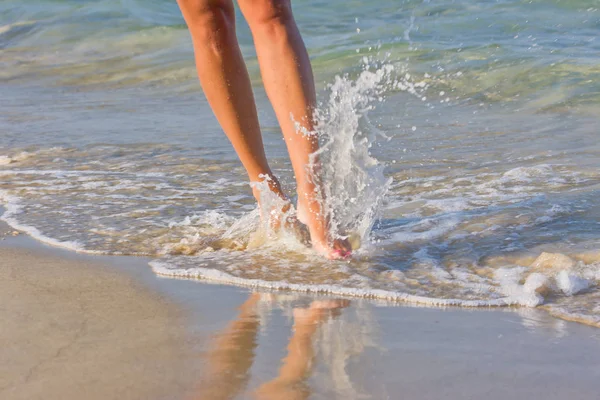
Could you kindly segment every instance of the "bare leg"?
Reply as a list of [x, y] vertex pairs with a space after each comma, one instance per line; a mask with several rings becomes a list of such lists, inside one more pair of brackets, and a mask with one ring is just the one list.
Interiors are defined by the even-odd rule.
[[[327, 221], [322, 205], [316, 196], [318, 187], [309, 174], [310, 155], [319, 149], [318, 139], [314, 136], [304, 135], [301, 131], [313, 131], [313, 112], [316, 100], [313, 74], [307, 52], [293, 17], [289, 0], [237, 0], [250, 26], [257, 51], [261, 72], [266, 90], [279, 122], [287, 145], [297, 182], [298, 200], [298, 218], [309, 227], [312, 244], [314, 248], [329, 258], [338, 258], [346, 256], [352, 249], [347, 241], [330, 241]], [[302, 129], [298, 132], [294, 120]]]
[[[247, 172], [250, 182], [260, 182], [262, 174], [271, 177], [269, 184], [272, 191], [282, 198], [286, 199], [277, 180], [272, 173], [266, 158], [250, 81], [247, 70], [236, 39], [234, 8], [231, 0], [177, 0], [192, 37], [198, 74], [202, 88], [214, 113], [238, 155]], [[255, 198], [260, 202], [260, 193], [253, 187]]]

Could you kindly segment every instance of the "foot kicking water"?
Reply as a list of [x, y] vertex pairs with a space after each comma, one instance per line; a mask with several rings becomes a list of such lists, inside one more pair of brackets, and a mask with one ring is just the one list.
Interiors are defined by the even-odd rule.
[[[282, 191], [278, 182], [273, 175], [263, 177], [263, 182], [253, 185], [253, 192], [261, 209], [261, 220], [266, 222], [271, 230], [276, 231], [283, 228], [293, 233], [299, 241], [307, 245], [311, 245], [315, 251], [329, 259], [348, 259], [351, 255], [351, 247], [348, 241], [344, 239], [332, 239], [332, 233], [329, 227], [320, 202], [316, 199], [308, 200], [306, 195], [302, 201], [300, 194], [295, 214], [291, 203]], [[270, 191], [270, 202], [261, 202], [261, 189]]]
[[331, 237], [333, 233], [329, 228], [328, 223], [321, 204], [315, 200], [310, 201], [305, 199], [304, 201], [299, 200], [297, 210], [297, 219], [302, 223], [308, 227], [310, 234], [312, 246], [319, 253], [330, 259], [346, 259], [351, 257], [351, 247], [349, 242], [345, 239], [339, 239]]
[[[350, 246], [347, 241], [332, 238], [322, 204], [314, 199], [315, 187], [308, 175], [308, 168], [311, 163], [310, 157], [320, 148], [315, 135], [305, 133], [314, 131], [312, 114], [316, 104], [316, 99], [313, 74], [307, 51], [293, 17], [290, 0], [237, 0], [238, 4], [251, 30], [266, 92], [275, 112], [286, 143], [298, 185], [299, 201], [299, 219], [308, 227], [313, 248], [329, 259], [345, 258], [350, 255]], [[245, 168], [251, 182], [261, 182], [260, 176], [273, 176], [265, 154], [251, 83], [236, 37], [235, 26], [235, 12], [232, 0], [177, 0], [192, 37], [197, 70], [201, 85], [212, 110]], [[269, 184], [270, 190], [282, 199], [287, 199], [276, 180]], [[260, 195], [253, 189], [254, 194], [260, 204]]]

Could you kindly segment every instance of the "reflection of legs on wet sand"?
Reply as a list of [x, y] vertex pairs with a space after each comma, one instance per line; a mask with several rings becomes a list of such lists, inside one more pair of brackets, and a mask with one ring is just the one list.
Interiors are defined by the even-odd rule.
[[307, 399], [310, 395], [310, 390], [305, 381], [310, 375], [314, 355], [312, 339], [320, 325], [332, 317], [337, 317], [343, 308], [348, 306], [349, 302], [345, 300], [328, 300], [324, 301], [315, 301], [307, 308], [294, 308], [294, 318], [293, 335], [289, 342], [287, 355], [277, 377], [259, 387], [255, 394], [257, 399], [263, 400], [272, 399], [290, 400], [299, 399]]
[[239, 308], [240, 312], [235, 320], [230, 323], [217, 337], [213, 344], [213, 348], [208, 357], [208, 372], [193, 400], [210, 400], [231, 399], [244, 390], [249, 378], [249, 371], [254, 359], [255, 351], [257, 344], [256, 338], [260, 322], [256, 312], [256, 304], [260, 298], [260, 294], [254, 292]]
[[[254, 360], [258, 330], [260, 323], [256, 310], [257, 303], [260, 299], [260, 294], [254, 292], [239, 308], [240, 312], [234, 320], [214, 339], [207, 360], [208, 366], [198, 390], [193, 397], [194, 400], [219, 400], [231, 399], [244, 392], [249, 379], [249, 371]], [[308, 308], [295, 308], [293, 312], [294, 319], [293, 334], [288, 346], [288, 352], [277, 378], [260, 386], [255, 394], [258, 399], [307, 399], [311, 392], [305, 382], [309, 376], [314, 355], [313, 348], [313, 337], [320, 325], [329, 319], [337, 317], [343, 308], [348, 306], [349, 302], [345, 300], [326, 300], [322, 301], [313, 301]]]

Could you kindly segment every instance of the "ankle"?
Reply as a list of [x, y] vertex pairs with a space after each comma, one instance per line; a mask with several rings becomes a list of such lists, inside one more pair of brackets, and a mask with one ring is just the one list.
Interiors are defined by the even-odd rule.
[[253, 178], [250, 178], [250, 183], [254, 197], [260, 205], [261, 199], [261, 192], [268, 190], [269, 192], [274, 194], [282, 200], [288, 202], [289, 202], [289, 198], [287, 196], [283, 191], [279, 182], [275, 175], [270, 172], [269, 173], [261, 174]]
[[308, 213], [319, 215], [322, 213], [323, 205], [321, 201], [314, 195], [309, 195], [305, 194], [303, 195], [298, 193], [297, 198], [298, 210], [302, 209], [304, 211]]

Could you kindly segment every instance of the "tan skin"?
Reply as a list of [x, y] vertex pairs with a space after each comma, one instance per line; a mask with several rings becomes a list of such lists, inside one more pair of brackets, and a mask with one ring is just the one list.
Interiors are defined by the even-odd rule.
[[189, 400], [224, 400], [231, 399], [245, 390], [250, 377], [249, 371], [253, 363], [257, 344], [257, 336], [260, 326], [260, 321], [256, 311], [256, 305], [260, 298], [259, 293], [253, 293], [239, 308], [239, 313], [236, 318], [227, 325], [215, 338], [211, 346], [211, 350], [207, 357], [207, 364], [208, 368], [205, 374], [205, 378], [200, 384], [197, 391]]
[[334, 318], [340, 315], [342, 309], [349, 305], [349, 301], [336, 299], [332, 300], [315, 301], [307, 308], [295, 308], [293, 312], [294, 319], [293, 334], [289, 341], [287, 356], [283, 359], [283, 363], [276, 378], [260, 386], [255, 393], [255, 399], [260, 400], [304, 400], [309, 398], [311, 394], [310, 390], [306, 382], [312, 372], [312, 366], [314, 357], [313, 338], [319, 327], [330, 318]]
[[[328, 259], [346, 258], [350, 255], [351, 247], [347, 240], [330, 238], [327, 220], [321, 203], [316, 196], [318, 185], [311, 177], [309, 167], [311, 163], [310, 156], [319, 149], [318, 139], [313, 135], [306, 135], [301, 132], [314, 132], [312, 113], [316, 103], [313, 73], [305, 46], [293, 17], [290, 0], [237, 0], [240, 8], [251, 29], [266, 92], [274, 109], [286, 143], [296, 178], [298, 195], [297, 218], [308, 227], [313, 248]], [[249, 76], [236, 38], [234, 9], [232, 0], [177, 0], [192, 37], [198, 74], [202, 88], [214, 113], [245, 168], [251, 183], [261, 181], [268, 175], [270, 190], [285, 201], [290, 202], [270, 168], [265, 153]], [[260, 204], [260, 190], [253, 188], [254, 197]], [[296, 123], [302, 128], [297, 130]]]
[[[260, 326], [256, 306], [261, 296], [257, 293], [253, 293], [239, 308], [239, 314], [227, 327], [216, 336], [207, 357], [208, 367], [205, 378], [199, 386], [197, 391], [189, 400], [224, 400], [234, 398], [245, 391], [250, 376], [249, 371], [254, 361], [255, 349], [258, 343], [257, 337]], [[311, 392], [306, 382], [311, 374], [314, 356], [313, 343], [314, 336], [320, 326], [328, 320], [340, 316], [342, 309], [350, 304], [348, 300], [336, 299], [313, 301], [309, 307], [296, 307], [293, 311], [293, 332], [287, 347], [288, 351], [277, 376], [272, 380], [261, 385], [255, 392], [253, 397], [258, 400], [304, 400], [310, 397]]]

